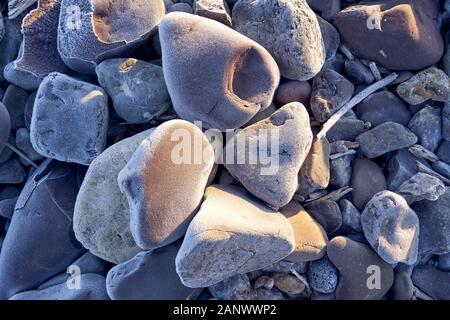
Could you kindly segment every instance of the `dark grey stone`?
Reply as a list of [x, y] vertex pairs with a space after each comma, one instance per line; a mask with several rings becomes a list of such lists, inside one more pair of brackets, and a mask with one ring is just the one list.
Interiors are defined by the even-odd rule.
[[441, 109], [437, 107], [426, 106], [414, 114], [407, 127], [418, 137], [418, 142], [425, 148], [432, 152], [436, 151], [442, 138], [442, 126]]

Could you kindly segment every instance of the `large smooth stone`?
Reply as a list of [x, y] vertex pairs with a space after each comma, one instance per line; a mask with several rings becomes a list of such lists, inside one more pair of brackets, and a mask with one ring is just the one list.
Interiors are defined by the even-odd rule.
[[360, 149], [367, 158], [375, 158], [391, 151], [394, 151], [408, 147], [416, 143], [418, 139], [415, 134], [401, 124], [393, 122], [386, 122], [370, 130], [359, 135], [356, 140], [360, 145]]
[[30, 131], [30, 136], [33, 148], [43, 156], [67, 162], [72, 162], [88, 165], [105, 149], [108, 124], [108, 98], [102, 88], [89, 83], [77, 80], [60, 73], [50, 73], [42, 82], [39, 88], [34, 105]]
[[352, 98], [354, 91], [354, 85], [342, 75], [331, 69], [325, 69], [316, 76], [313, 81], [310, 103], [312, 111], [316, 120], [320, 122], [325, 122], [346, 103]]
[[162, 62], [166, 84], [175, 110], [180, 117], [189, 121], [202, 121], [203, 127], [214, 128], [221, 130], [238, 128], [245, 124], [259, 111], [268, 107], [271, 102], [280, 77], [279, 71], [275, 61], [263, 47], [246, 37], [216, 21], [197, 16], [179, 12], [174, 12], [165, 16], [161, 23], [159, 31], [162, 53]]
[[374, 250], [388, 263], [393, 264], [400, 262], [411, 265], [416, 263], [418, 255], [419, 235], [419, 220], [416, 214], [408, 205], [405, 199], [401, 196], [395, 193], [386, 190], [378, 193], [369, 201], [361, 215], [361, 222], [365, 237]]
[[127, 163], [141, 142], [150, 135], [154, 129], [150, 129], [123, 140], [109, 147], [94, 160], [89, 167], [78, 194], [74, 211], [74, 229], [75, 235], [80, 242], [95, 255], [113, 263], [121, 263], [132, 258], [141, 250], [136, 244], [132, 236], [130, 228], [130, 210], [126, 197], [121, 193], [117, 180], [118, 174]]
[[419, 251], [420, 254], [445, 254], [450, 252], [450, 202], [450, 188], [446, 187], [444, 194], [436, 201], [424, 200], [414, 205], [413, 208], [419, 218], [420, 224]]
[[199, 128], [190, 123], [183, 120], [171, 120], [160, 125], [147, 137], [143, 140], [126, 165], [120, 172], [118, 176], [119, 189], [124, 193], [128, 201], [130, 209], [130, 226], [133, 237], [139, 247], [146, 250], [161, 247], [177, 240], [184, 234], [200, 203], [210, 174], [214, 163], [214, 151], [208, 140]]
[[3, 244], [0, 256], [0, 298], [5, 299], [21, 291], [35, 289], [46, 280], [62, 272], [77, 258], [82, 255], [85, 250], [80, 243], [76, 240], [72, 230], [72, 221], [73, 209], [80, 182], [78, 181], [77, 166], [59, 163], [55, 161], [46, 160], [35, 172], [26, 184], [18, 199], [13, 217]]
[[441, 109], [437, 107], [426, 106], [414, 114], [407, 127], [418, 137], [418, 143], [431, 152], [435, 152], [439, 146], [442, 139], [442, 124]]
[[152, 251], [141, 252], [131, 259], [115, 266], [108, 273], [106, 283], [108, 294], [113, 300], [185, 300], [193, 293], [193, 289], [185, 287], [181, 282], [175, 270], [175, 258], [181, 245], [181, 240]]
[[350, 6], [336, 14], [334, 18], [334, 24], [340, 32], [342, 40], [355, 55], [369, 61], [374, 61], [387, 68], [397, 70], [419, 70], [437, 63], [443, 55], [444, 49], [444, 44], [437, 21], [439, 14], [439, 2], [435, 0], [389, 0], [387, 1], [366, 1], [354, 6]]
[[96, 71], [98, 78], [100, 84], [111, 97], [113, 101], [114, 109], [119, 116], [130, 123], [140, 123], [147, 122], [159, 116], [167, 110], [171, 104], [169, 95], [164, 80], [163, 71], [161, 67], [147, 62], [131, 58], [127, 59], [117, 58], [119, 59], [109, 59], [102, 62], [96, 67]]
[[389, 91], [381, 91], [372, 94], [357, 105], [356, 111], [359, 119], [363, 120], [365, 122], [370, 122], [373, 128], [385, 122], [395, 122], [407, 126], [411, 116], [411, 115], [409, 110], [398, 97]]
[[176, 258], [176, 270], [184, 285], [190, 287], [203, 287], [213, 285], [236, 274], [241, 274], [261, 269], [274, 263], [289, 255], [295, 249], [295, 240], [293, 228], [287, 219], [280, 213], [272, 210], [254, 199], [241, 188], [232, 186], [217, 186], [207, 187], [205, 194], [205, 199], [198, 213], [191, 222], [179, 252]]
[[427, 294], [433, 298], [437, 300], [450, 300], [450, 272], [443, 272], [434, 267], [430, 265], [416, 267], [412, 274], [412, 279], [413, 283]]
[[95, 74], [95, 68], [97, 64], [106, 59], [126, 55], [143, 43], [152, 35], [165, 13], [163, 0], [138, 0], [134, 1], [128, 0], [62, 0], [58, 31], [58, 50], [64, 63], [72, 69], [82, 73]]
[[294, 231], [295, 241], [295, 249], [290, 255], [285, 258], [286, 260], [300, 263], [317, 260], [321, 258], [325, 255], [328, 238], [326, 233], [322, 226], [308, 214], [298, 202], [293, 201], [279, 210], [289, 221]]
[[7, 110], [5, 106], [0, 101], [0, 153], [8, 142], [8, 140], [10, 135], [11, 125], [11, 121], [8, 110]]
[[386, 189], [386, 180], [380, 167], [372, 161], [367, 159], [358, 159], [354, 160], [351, 181], [352, 194], [351, 195], [352, 201], [358, 210], [362, 211], [369, 200], [377, 193]]
[[308, 80], [314, 77], [321, 69], [325, 61], [326, 54], [325, 47], [319, 23], [315, 14], [309, 7], [305, 0], [240, 0], [234, 6], [232, 12], [233, 25], [236, 30], [259, 43], [269, 51], [278, 63], [282, 76], [292, 80]]
[[62, 60], [57, 49], [57, 31], [61, 4], [62, 0], [39, 0], [37, 9], [32, 10], [23, 20], [22, 26], [23, 42], [19, 56], [16, 60], [6, 65], [4, 72], [5, 79], [10, 82], [27, 90], [31, 91], [37, 89], [40, 83], [46, 75], [52, 72], [60, 72], [64, 73], [69, 70]]
[[229, 140], [225, 147], [225, 167], [251, 193], [264, 201], [272, 207], [277, 208], [284, 206], [291, 200], [297, 188], [298, 178], [298, 173], [309, 152], [312, 142], [312, 133], [310, 127], [308, 113], [302, 104], [295, 102], [284, 106], [268, 118], [258, 122], [240, 131]]
[[[339, 271], [339, 282], [336, 291], [336, 298], [339, 300], [379, 300], [388, 292], [392, 285], [394, 280], [394, 273], [392, 267], [384, 261], [368, 246], [345, 237], [340, 236], [332, 239], [329, 243], [327, 249], [327, 254], [329, 258]], [[371, 276], [374, 280], [372, 282]]]
[[450, 79], [443, 71], [434, 67], [431, 67], [420, 72], [398, 86], [396, 90], [399, 96], [412, 105], [418, 105], [428, 100], [447, 102], [450, 98]]

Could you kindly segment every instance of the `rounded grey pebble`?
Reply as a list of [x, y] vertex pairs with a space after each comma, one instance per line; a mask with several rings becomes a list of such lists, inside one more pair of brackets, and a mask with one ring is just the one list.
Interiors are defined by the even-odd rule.
[[314, 261], [310, 262], [310, 267], [307, 274], [308, 275], [308, 279], [312, 289], [321, 293], [325, 293], [325, 294], [334, 292], [337, 286], [338, 282], [338, 271], [335, 266], [331, 263], [327, 256], [319, 260]]

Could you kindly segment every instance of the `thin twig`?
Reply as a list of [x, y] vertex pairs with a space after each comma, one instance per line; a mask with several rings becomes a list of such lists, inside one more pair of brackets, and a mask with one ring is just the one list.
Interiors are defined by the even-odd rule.
[[15, 147], [9, 143], [6, 143], [6, 147], [7, 147], [10, 149], [25, 161], [29, 164], [35, 168], [38, 168], [38, 166], [22, 152]]
[[302, 276], [293, 268], [290, 269], [290, 270], [292, 274], [296, 277], [304, 284], [308, 291], [309, 289], [310, 291], [310, 287], [308, 281]]
[[375, 62], [374, 61], [370, 61], [372, 62], [369, 62], [369, 67], [377, 82], [378, 81], [382, 79], [382, 78], [377, 66]]
[[354, 59], [354, 57], [352, 53], [350, 51], [345, 45], [341, 43], [339, 46], [340, 51], [345, 55], [347, 59], [352, 60]]
[[409, 152], [418, 158], [424, 159], [429, 161], [433, 163], [437, 161], [439, 161], [439, 157], [437, 155], [418, 144], [411, 146], [408, 148]]
[[380, 89], [386, 86], [395, 80], [399, 76], [395, 73], [393, 73], [378, 82], [376, 82], [356, 95], [349, 101], [328, 120], [323, 126], [321, 130], [317, 135], [318, 140], [319, 139], [323, 138], [326, 134], [339, 120], [343, 116], [356, 105], [366, 98], [366, 97]]
[[450, 180], [443, 176], [431, 169], [426, 166], [419, 161], [416, 161], [416, 164], [419, 172], [425, 173], [435, 177], [439, 179], [445, 183], [446, 185], [450, 185]]
[[331, 157], [328, 157], [332, 160], [348, 155], [356, 154], [356, 151], [352, 149], [344, 152], [336, 153], [329, 156]]
[[317, 201], [330, 200], [337, 201], [352, 191], [353, 189], [347, 186], [346, 186], [334, 191], [333, 191], [329, 193], [328, 194], [316, 199], [310, 199], [306, 200], [305, 206], [308, 206]]

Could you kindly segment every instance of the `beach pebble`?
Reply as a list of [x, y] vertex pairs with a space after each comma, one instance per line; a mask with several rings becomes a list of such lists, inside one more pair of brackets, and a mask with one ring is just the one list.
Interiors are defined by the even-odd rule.
[[66, 72], [69, 70], [62, 60], [57, 49], [57, 31], [60, 11], [62, 0], [39, 0], [37, 9], [32, 10], [23, 20], [22, 27], [23, 41], [21, 53], [15, 61], [11, 62], [5, 67], [4, 74], [6, 80], [29, 91], [36, 90], [45, 76], [52, 72]]
[[387, 184], [389, 190], [394, 191], [398, 189], [402, 183], [409, 179], [413, 176], [418, 172], [417, 167], [416, 161], [420, 162], [426, 166], [429, 166], [425, 160], [417, 158], [413, 155], [406, 149], [401, 149], [403, 150], [396, 151], [390, 159], [387, 166], [386, 170]]
[[409, 110], [398, 97], [389, 91], [381, 91], [372, 94], [357, 105], [356, 110], [359, 119], [365, 122], [370, 122], [373, 128], [385, 122], [395, 122], [406, 126], [411, 118], [411, 115]]
[[316, 120], [320, 122], [325, 122], [330, 117], [346, 103], [350, 100], [354, 92], [354, 88], [353, 84], [340, 74], [331, 69], [325, 69], [318, 74], [313, 80], [311, 97], [310, 101], [311, 109]]
[[[214, 128], [221, 130], [238, 128], [246, 123], [259, 111], [268, 107], [271, 102], [280, 77], [278, 68], [274, 60], [263, 47], [246, 37], [216, 21], [202, 17], [177, 12], [168, 14], [163, 19], [159, 30], [162, 52], [162, 62], [166, 84], [175, 110], [180, 117], [189, 121], [202, 121], [203, 127]], [[198, 70], [202, 70], [201, 77]]]
[[239, 274], [233, 276], [218, 283], [208, 287], [209, 291], [214, 298], [221, 300], [249, 300], [254, 299], [255, 292], [252, 288], [248, 277], [244, 274]]
[[31, 125], [31, 121], [34, 103], [36, 98], [37, 92], [38, 91], [33, 91], [28, 97], [25, 104], [24, 111], [24, 119], [26, 128], [29, 130]]
[[[287, 204], [292, 198], [297, 188], [298, 173], [308, 154], [312, 141], [312, 133], [310, 127], [308, 114], [302, 103], [294, 102], [284, 106], [268, 118], [252, 125], [238, 132], [225, 146], [225, 167], [250, 192], [274, 208], [278, 208]], [[254, 150], [254, 143], [250, 143], [250, 139], [258, 141], [258, 149], [267, 150], [263, 156], [268, 158], [270, 163], [266, 164], [261, 157], [262, 150]], [[243, 140], [246, 146], [241, 145]], [[256, 159], [255, 164], [250, 162]]]
[[356, 137], [365, 131], [365, 123], [361, 120], [348, 117], [341, 117], [337, 123], [327, 132], [326, 136], [329, 142], [335, 142], [340, 140], [355, 141]]
[[282, 106], [289, 103], [294, 102], [299, 102], [308, 107], [310, 100], [311, 90], [311, 86], [309, 82], [305, 81], [288, 81], [279, 85], [275, 93], [274, 100], [277, 105]]
[[450, 272], [443, 272], [432, 266], [428, 265], [426, 266], [420, 266], [414, 269], [412, 276], [412, 280], [414, 284], [428, 295], [437, 300], [450, 300]]
[[77, 173], [77, 166], [59, 163], [46, 159], [27, 182], [18, 199], [13, 217], [3, 244], [0, 256], [0, 298], [4, 299], [22, 291], [35, 289], [51, 277], [65, 271], [68, 266], [86, 250], [77, 242], [72, 230], [72, 221], [73, 207], [79, 184]]
[[445, 191], [445, 186], [443, 182], [439, 179], [435, 177], [425, 173], [419, 172], [413, 176], [409, 179], [402, 183], [396, 192], [405, 198], [408, 204], [427, 199], [431, 201], [436, 201]]
[[442, 161], [437, 161], [432, 164], [432, 169], [443, 176], [449, 179], [450, 179], [450, 165]]
[[374, 158], [380, 156], [388, 152], [405, 148], [417, 143], [418, 138], [415, 134], [401, 124], [393, 122], [386, 122], [370, 130], [359, 135], [356, 140], [360, 145], [360, 149], [367, 158]]
[[279, 65], [282, 76], [292, 80], [308, 80], [314, 77], [321, 69], [325, 61], [326, 55], [325, 47], [319, 23], [315, 14], [308, 6], [306, 0], [240, 0], [234, 6], [232, 11], [233, 25], [236, 30], [264, 46], [273, 56]]
[[375, 79], [372, 73], [369, 68], [362, 64], [359, 60], [355, 59], [347, 59], [344, 64], [345, 72], [346, 76], [355, 84], [359, 84], [364, 85], [374, 83]]
[[212, 19], [222, 23], [227, 26], [231, 27], [231, 19], [230, 10], [226, 1], [222, 0], [193, 0], [193, 10], [197, 15]]
[[431, 152], [435, 152], [439, 146], [440, 142], [442, 138], [442, 126], [441, 109], [436, 107], [426, 106], [414, 114], [408, 125], [408, 129], [410, 129], [418, 138], [418, 143]]
[[321, 259], [310, 263], [310, 267], [307, 274], [309, 283], [312, 289], [321, 293], [331, 293], [335, 291], [338, 283], [338, 278], [339, 274], [336, 268], [330, 261], [327, 256], [326, 256]]
[[279, 210], [287, 218], [293, 229], [295, 238], [295, 249], [290, 255], [285, 258], [286, 260], [299, 263], [317, 260], [321, 258], [325, 255], [328, 238], [324, 228], [306, 212], [304, 208], [298, 203], [293, 201]]
[[329, 163], [330, 147], [329, 143], [325, 137], [321, 139], [315, 139], [313, 142], [309, 153], [300, 169], [298, 180], [299, 187], [296, 193], [305, 196], [318, 189], [324, 189], [328, 186], [330, 179], [330, 165]]
[[256, 279], [254, 286], [255, 289], [264, 288], [270, 290], [273, 288], [274, 284], [274, 279], [268, 276], [260, 276], [260, 277]]
[[295, 249], [295, 240], [293, 228], [289, 222], [283, 215], [272, 210], [255, 200], [241, 188], [229, 186], [211, 186], [206, 189], [204, 201], [199, 211], [190, 224], [182, 245], [176, 259], [176, 270], [181, 279], [183, 284], [189, 287], [199, 287], [210, 286], [234, 275], [261, 269], [278, 261], [289, 255]]
[[411, 105], [418, 105], [428, 100], [439, 101], [445, 102], [450, 100], [450, 79], [443, 71], [434, 67], [431, 67], [418, 73], [414, 76], [397, 87], [397, 94]]
[[11, 121], [10, 116], [8, 111], [2, 102], [0, 102], [0, 152], [2, 152], [5, 146], [8, 142], [8, 140], [10, 136], [11, 125]]
[[25, 180], [25, 172], [18, 159], [12, 159], [0, 164], [0, 184], [20, 184], [24, 182]]
[[341, 187], [349, 186], [350, 184], [352, 172], [352, 162], [356, 156], [352, 154], [341, 156], [337, 158], [330, 160], [330, 186]]
[[58, 50], [64, 63], [72, 69], [78, 72], [90, 74], [95, 74], [95, 68], [97, 64], [106, 59], [126, 55], [148, 39], [159, 24], [165, 12], [163, 0], [141, 0], [133, 1], [127, 0], [113, 1], [109, 0], [92, 2], [88, 0], [63, 0], [61, 6], [61, 14], [59, 18], [58, 35]]
[[319, 11], [321, 14], [322, 18], [327, 20], [331, 20], [335, 14], [341, 10], [341, 0], [330, 0], [326, 1], [318, 0], [307, 0], [308, 5], [314, 10]]
[[442, 110], [442, 136], [444, 140], [450, 141], [450, 102], [446, 102], [443, 107]]
[[[362, 211], [369, 200], [377, 193], [386, 189], [386, 180], [380, 167], [374, 162], [370, 160], [358, 158], [354, 161], [351, 182], [351, 186], [352, 190], [351, 195], [352, 202], [358, 210]], [[370, 184], [366, 183], [370, 180]]]
[[109, 59], [102, 62], [96, 67], [96, 71], [98, 78], [100, 84], [111, 97], [113, 101], [114, 110], [121, 118], [130, 123], [141, 123], [146, 122], [158, 117], [168, 109], [171, 104], [169, 95], [164, 80], [162, 67], [132, 58], [128, 59]]
[[450, 164], [450, 141], [446, 141], [444, 140], [441, 144], [436, 153], [436, 154], [440, 159], [441, 160], [448, 164]]
[[328, 245], [327, 250], [327, 254], [331, 262], [335, 265], [339, 272], [339, 282], [336, 291], [336, 298], [339, 300], [379, 300], [387, 293], [393, 284], [394, 274], [392, 267], [384, 261], [367, 245], [357, 242], [345, 237], [339, 236], [332, 239]]
[[79, 191], [74, 210], [74, 229], [75, 235], [80, 242], [95, 255], [113, 263], [121, 263], [132, 258], [141, 250], [136, 244], [132, 236], [130, 228], [130, 210], [127, 199], [120, 191], [117, 179], [119, 173], [129, 160], [141, 142], [150, 135], [154, 129], [150, 129], [123, 140], [109, 147], [94, 160], [89, 167]]
[[448, 231], [450, 228], [450, 212], [448, 208], [450, 207], [450, 188], [446, 187], [445, 192], [437, 201], [424, 200], [414, 204], [413, 209], [416, 213], [420, 222], [419, 253], [422, 254], [444, 254], [450, 252], [450, 234]]
[[30, 140], [30, 131], [26, 128], [21, 128], [16, 131], [16, 133], [15, 142], [18, 149], [22, 151], [30, 160], [35, 161], [40, 161], [44, 159], [44, 157], [40, 154], [34, 150]]
[[396, 269], [394, 276], [394, 282], [388, 294], [389, 298], [393, 300], [409, 300], [413, 297], [414, 291], [414, 287], [410, 276], [407, 272], [403, 271], [397, 271]]
[[183, 120], [171, 120], [160, 125], [148, 136], [139, 145], [124, 168], [120, 172], [118, 176], [119, 188], [126, 197], [130, 208], [130, 226], [133, 237], [139, 247], [146, 250], [157, 248], [168, 244], [180, 238], [185, 232], [199, 205], [214, 163], [214, 150], [201, 130], [192, 124]]
[[[382, 1], [378, 0], [347, 7], [335, 15], [333, 21], [340, 33], [343, 41], [355, 55], [366, 60], [375, 62], [387, 68], [397, 70], [419, 70], [437, 63], [443, 54], [444, 50], [444, 43], [440, 33], [438, 22], [439, 6], [437, 1], [397, 0]], [[417, 38], [417, 34], [425, 34], [428, 36]]]
[[181, 244], [181, 240], [152, 251], [139, 252], [136, 256], [113, 267], [108, 273], [106, 281], [106, 286], [109, 296], [114, 300], [186, 300], [194, 290], [183, 286], [175, 270], [175, 258], [179, 249]]
[[67, 162], [73, 162], [85, 165], [89, 165], [105, 148], [108, 123], [108, 102], [106, 93], [100, 87], [72, 78], [60, 73], [50, 73], [42, 82], [39, 88], [34, 106], [30, 131], [31, 141], [34, 149], [43, 156]]
[[174, 12], [182, 12], [191, 14], [193, 13], [193, 9], [190, 4], [183, 2], [177, 2], [179, 3], [175, 3], [172, 5], [167, 9], [167, 13]]
[[385, 190], [374, 195], [372, 199], [368, 202], [361, 214], [361, 222], [365, 237], [375, 251], [388, 263], [393, 264], [401, 262], [410, 265], [416, 263], [418, 255], [419, 235], [419, 220], [416, 214], [408, 205], [405, 199], [401, 196], [390, 191]]
[[5, 81], [3, 74], [5, 66], [12, 61], [14, 61], [17, 57], [22, 41], [21, 27], [22, 19], [18, 18], [13, 20], [5, 19], [2, 18], [4, 25], [5, 34], [0, 42], [0, 52], [2, 53], [0, 56], [0, 81]]
[[342, 225], [342, 217], [340, 209], [338, 205], [335, 201], [329, 200], [317, 200], [308, 205], [307, 208], [308, 212], [316, 221], [322, 225], [328, 234], [332, 234], [339, 230]]
[[449, 253], [441, 255], [438, 256], [438, 266], [439, 270], [446, 272], [450, 272], [450, 251]]
[[305, 284], [297, 278], [295, 276], [285, 273], [275, 273], [270, 276], [274, 279], [274, 286], [282, 292], [283, 292], [290, 295], [297, 295], [302, 293], [305, 289]]
[[25, 90], [21, 88], [14, 85], [9, 85], [6, 90], [2, 102], [4, 106], [5, 106], [9, 113], [11, 124], [11, 129], [17, 129], [25, 126], [24, 117], [24, 110], [25, 106], [29, 93]]
[[342, 224], [340, 232], [349, 233], [354, 233], [354, 232], [358, 233], [363, 231], [361, 223], [361, 215], [357, 208], [353, 204], [352, 202], [347, 199], [341, 199], [338, 203], [341, 211], [342, 219]]
[[324, 43], [326, 55], [326, 62], [334, 58], [337, 52], [338, 48], [340, 44], [340, 36], [338, 32], [334, 26], [330, 23], [319, 16], [317, 16], [318, 21]]

